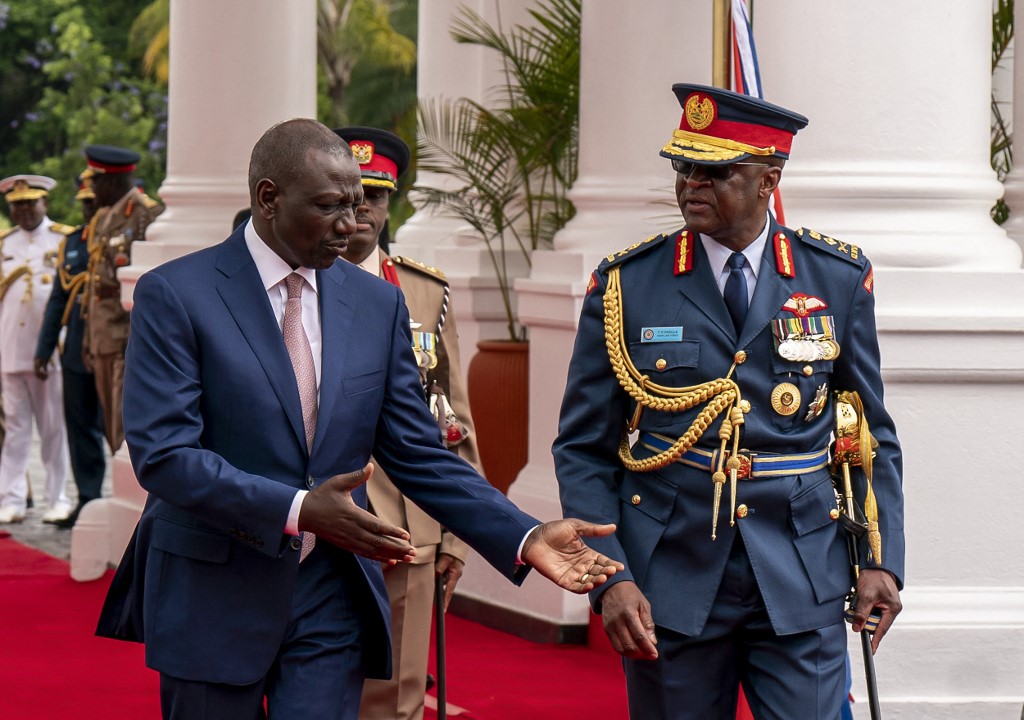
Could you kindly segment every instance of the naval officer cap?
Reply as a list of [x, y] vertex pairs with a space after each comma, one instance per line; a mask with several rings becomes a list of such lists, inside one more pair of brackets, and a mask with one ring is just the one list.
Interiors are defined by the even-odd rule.
[[348, 143], [360, 168], [363, 185], [369, 187], [383, 187], [390, 191], [396, 190], [398, 179], [406, 170], [410, 161], [410, 150], [407, 144], [398, 136], [390, 132], [375, 128], [354, 126], [335, 129], [335, 133]]
[[672, 88], [683, 110], [679, 127], [659, 154], [663, 157], [707, 165], [734, 163], [752, 157], [773, 157], [788, 159], [794, 135], [808, 124], [808, 119], [804, 116], [758, 98], [740, 94], [720, 88], [694, 84], [675, 84]]
[[24, 201], [34, 201], [48, 196], [48, 192], [56, 186], [56, 180], [45, 176], [24, 174], [19, 174], [0, 180], [0, 193], [4, 193], [5, 200], [9, 203]]
[[85, 149], [85, 155], [89, 169], [95, 174], [104, 174], [127, 173], [134, 170], [141, 158], [140, 154], [134, 151], [120, 147], [105, 145], [88, 145]]

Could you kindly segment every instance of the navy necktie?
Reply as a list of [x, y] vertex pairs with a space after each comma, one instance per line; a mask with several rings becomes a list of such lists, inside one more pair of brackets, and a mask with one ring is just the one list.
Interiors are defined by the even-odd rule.
[[748, 309], [748, 293], [746, 279], [743, 269], [746, 263], [745, 256], [739, 252], [734, 252], [728, 259], [727, 264], [730, 269], [724, 290], [724, 299], [738, 336], [742, 329]]

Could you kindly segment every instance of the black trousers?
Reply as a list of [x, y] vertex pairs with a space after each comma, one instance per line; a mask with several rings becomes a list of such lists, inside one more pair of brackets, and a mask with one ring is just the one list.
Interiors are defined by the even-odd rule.
[[71, 467], [78, 493], [79, 505], [100, 497], [106, 467], [102, 415], [93, 375], [66, 369], [62, 370], [64, 413], [67, 431]]

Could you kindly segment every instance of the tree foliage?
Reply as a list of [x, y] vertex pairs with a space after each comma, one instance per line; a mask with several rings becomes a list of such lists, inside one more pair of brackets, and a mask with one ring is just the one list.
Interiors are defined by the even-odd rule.
[[[17, 80], [11, 85], [4, 81], [0, 101], [0, 177], [21, 173], [33, 173], [51, 176], [59, 182], [49, 197], [49, 217], [69, 223], [81, 222], [80, 210], [74, 200], [76, 176], [85, 168], [84, 147], [89, 144], [112, 144], [135, 149], [143, 155], [137, 174], [143, 181], [147, 192], [154, 193], [164, 178], [167, 99], [163, 89], [151, 81], [141, 80], [140, 64], [128, 61], [128, 28], [143, 2], [76, 2], [72, 0], [0, 1], [0, 74]], [[112, 21], [114, 9], [125, 14]]]

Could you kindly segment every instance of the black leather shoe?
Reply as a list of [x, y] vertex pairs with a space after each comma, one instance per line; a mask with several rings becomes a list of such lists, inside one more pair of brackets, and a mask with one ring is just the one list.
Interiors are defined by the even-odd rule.
[[68, 516], [69, 517], [51, 523], [59, 529], [71, 529], [75, 525], [78, 516], [84, 504], [78, 504]]

